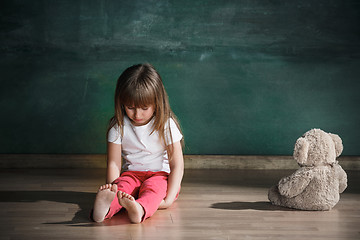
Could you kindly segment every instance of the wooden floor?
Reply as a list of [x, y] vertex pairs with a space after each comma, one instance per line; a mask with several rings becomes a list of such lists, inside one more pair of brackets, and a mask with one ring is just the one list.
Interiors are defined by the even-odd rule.
[[151, 218], [140, 224], [130, 224], [126, 216], [126, 212], [121, 212], [112, 219], [99, 224], [88, 221], [88, 214], [92, 206], [97, 186], [103, 183], [105, 176], [105, 169], [55, 169], [49, 170], [43, 169], [9, 170], [1, 169], [0, 174], [0, 239], [155, 239], [270, 239], [360, 239], [360, 171], [348, 171], [349, 185], [337, 206], [332, 211], [322, 212], [298, 211], [272, 206], [267, 199], [267, 189], [283, 176], [287, 175], [294, 170], [186, 170], [180, 198], [170, 209], [159, 211]]

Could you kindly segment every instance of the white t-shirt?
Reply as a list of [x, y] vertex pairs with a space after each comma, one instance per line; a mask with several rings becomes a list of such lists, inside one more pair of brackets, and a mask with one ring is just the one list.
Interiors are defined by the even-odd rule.
[[[123, 137], [121, 137], [120, 130], [117, 124], [109, 130], [108, 141], [117, 144], [121, 144], [122, 152], [122, 159], [124, 160], [123, 169], [126, 171], [164, 171], [170, 173], [170, 170], [166, 148], [161, 140], [157, 131], [154, 131], [150, 136], [154, 121], [154, 117], [148, 124], [141, 126], [134, 126], [126, 115], [124, 119]], [[180, 141], [183, 137], [176, 125], [171, 117], [165, 126], [165, 139], [171, 139], [170, 134], [168, 130], [169, 122], [172, 136], [172, 141], [166, 140], [167, 145]]]

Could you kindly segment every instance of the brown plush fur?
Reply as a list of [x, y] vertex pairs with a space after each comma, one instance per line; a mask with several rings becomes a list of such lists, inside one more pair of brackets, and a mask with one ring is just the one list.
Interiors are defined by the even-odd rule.
[[303, 210], [330, 210], [337, 204], [340, 198], [340, 194], [347, 188], [347, 175], [335, 159], [341, 154], [343, 147], [341, 139], [338, 135], [327, 133], [319, 129], [312, 129], [306, 133], [296, 141], [293, 157], [301, 167], [291, 175], [283, 178], [279, 181], [278, 185], [274, 186], [269, 190], [268, 197], [272, 204], [285, 207]]

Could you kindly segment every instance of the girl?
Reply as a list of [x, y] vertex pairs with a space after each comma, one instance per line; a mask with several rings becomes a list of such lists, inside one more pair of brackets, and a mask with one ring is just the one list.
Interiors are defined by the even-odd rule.
[[125, 70], [118, 79], [115, 94], [115, 113], [110, 122], [109, 129], [107, 134], [108, 142], [107, 184], [100, 186], [95, 200], [93, 212], [93, 221], [100, 222], [110, 218], [124, 207], [127, 211], [131, 223], [139, 223], [154, 214], [158, 208], [168, 208], [176, 199], [179, 191], [184, 169], [182, 149], [182, 134], [177, 120], [170, 107], [167, 94], [165, 90], [160, 76], [151, 64], [138, 64]]

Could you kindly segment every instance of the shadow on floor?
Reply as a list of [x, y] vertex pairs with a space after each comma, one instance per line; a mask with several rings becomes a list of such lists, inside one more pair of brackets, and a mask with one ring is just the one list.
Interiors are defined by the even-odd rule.
[[273, 205], [269, 202], [261, 201], [257, 202], [225, 202], [215, 203], [211, 205], [211, 208], [229, 210], [253, 210], [272, 211], [280, 211], [278, 210], [285, 211], [294, 211], [294, 210], [287, 208], [282, 207]]
[[[77, 226], [95, 226], [104, 225], [104, 223], [99, 224], [94, 222], [90, 219], [90, 212], [93, 206], [94, 201], [96, 193], [83, 192], [63, 191], [0, 191], [0, 202], [27, 202], [50, 201], [55, 202], [75, 204], [79, 206], [79, 210], [75, 214], [72, 220], [63, 222], [45, 223], [43, 224], [59, 224]], [[44, 209], [44, 211], [51, 211], [51, 209]]]

